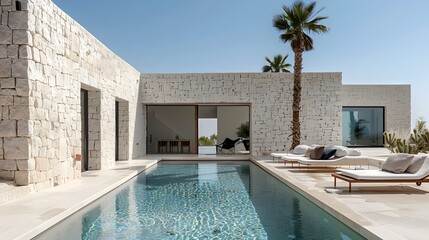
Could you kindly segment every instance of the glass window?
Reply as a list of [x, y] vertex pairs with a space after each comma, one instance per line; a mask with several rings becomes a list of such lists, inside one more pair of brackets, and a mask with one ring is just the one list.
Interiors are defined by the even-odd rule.
[[384, 118], [384, 107], [343, 107], [342, 114], [342, 144], [345, 146], [383, 146]]

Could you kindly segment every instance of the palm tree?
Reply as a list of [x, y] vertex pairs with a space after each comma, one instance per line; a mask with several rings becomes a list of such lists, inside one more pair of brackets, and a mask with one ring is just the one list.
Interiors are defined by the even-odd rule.
[[293, 102], [292, 109], [293, 113], [292, 122], [292, 148], [300, 144], [301, 133], [300, 128], [301, 83], [302, 59], [302, 55], [304, 51], [308, 51], [313, 49], [313, 40], [306, 34], [313, 32], [319, 34], [328, 32], [329, 28], [323, 25], [319, 24], [322, 20], [327, 19], [327, 17], [318, 17], [316, 16], [323, 8], [315, 13], [316, 2], [312, 2], [307, 5], [301, 1], [296, 1], [291, 7], [283, 6], [283, 13], [274, 17], [273, 24], [281, 33], [279, 38], [284, 42], [290, 42], [293, 51], [295, 55], [294, 64]]
[[265, 72], [290, 72], [287, 68], [291, 67], [291, 64], [285, 62], [289, 55], [287, 55], [283, 58], [281, 54], [274, 56], [273, 60], [272, 61], [267, 57], [265, 57], [265, 59], [269, 64], [270, 65], [265, 65], [262, 67], [262, 71]]

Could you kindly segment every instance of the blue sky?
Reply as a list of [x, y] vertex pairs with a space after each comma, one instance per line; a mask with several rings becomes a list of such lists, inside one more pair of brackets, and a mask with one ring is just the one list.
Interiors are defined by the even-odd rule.
[[[282, 4], [291, 5], [294, 1], [266, 0], [150, 0], [134, 0], [124, 1], [102, 0], [54, 0], [55, 3], [118, 55], [142, 72], [149, 73], [222, 72], [260, 72], [266, 55], [271, 58], [276, 54], [290, 54], [289, 63], [293, 62], [293, 53], [288, 44], [283, 44], [278, 38], [279, 33], [272, 27], [273, 16], [280, 13]], [[429, 121], [429, 110], [427, 98], [429, 87], [429, 1], [425, 0], [358, 0], [318, 0], [317, 4], [318, 8], [325, 7], [320, 15], [330, 16], [324, 23], [332, 30], [326, 35], [312, 35], [315, 42], [315, 50], [304, 53], [304, 72], [324, 72], [331, 71], [343, 73], [343, 83], [350, 84], [412, 84], [412, 124], [419, 115]]]

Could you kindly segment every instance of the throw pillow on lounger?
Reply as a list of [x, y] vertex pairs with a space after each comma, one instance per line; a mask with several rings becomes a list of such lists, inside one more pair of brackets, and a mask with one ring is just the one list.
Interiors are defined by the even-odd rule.
[[300, 154], [305, 154], [309, 148], [309, 146], [305, 145], [300, 145], [296, 146], [292, 152], [293, 154], [302, 155]]
[[407, 173], [411, 173], [413, 174], [417, 172], [422, 166], [427, 156], [425, 155], [415, 155], [412, 160], [409, 166], [408, 167], [405, 171]]
[[361, 156], [361, 151], [359, 149], [355, 149], [347, 148], [347, 155], [350, 156]]
[[316, 147], [309, 147], [305, 154], [304, 153], [304, 157], [310, 157], [313, 152], [315, 148]]
[[404, 171], [408, 168], [411, 163], [413, 159], [413, 155], [405, 154], [392, 154], [394, 155], [390, 155], [384, 164], [382, 168], [383, 172], [384, 171], [395, 173], [404, 173]]
[[320, 160], [327, 160], [334, 156], [337, 151], [337, 149], [333, 148], [326, 148], [325, 147], [324, 152], [321, 157]]
[[334, 146], [333, 148], [337, 149], [336, 150], [335, 157], [343, 157], [348, 155], [348, 151], [347, 151], [348, 149], [346, 147], [342, 146]]
[[310, 157], [310, 159], [316, 160], [320, 160], [324, 152], [324, 148], [326, 147], [322, 146], [317, 146], [311, 154]]

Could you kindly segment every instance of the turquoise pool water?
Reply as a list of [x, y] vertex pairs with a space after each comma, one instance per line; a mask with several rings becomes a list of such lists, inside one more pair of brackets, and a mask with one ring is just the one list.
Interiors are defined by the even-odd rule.
[[244, 162], [217, 163], [213, 162], [199, 162], [181, 163], [163, 162], [141, 174], [107, 195], [81, 210], [38, 237], [40, 239], [74, 239], [267, 239], [365, 239], [305, 198], [282, 183], [252, 163]]

